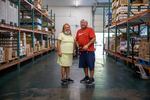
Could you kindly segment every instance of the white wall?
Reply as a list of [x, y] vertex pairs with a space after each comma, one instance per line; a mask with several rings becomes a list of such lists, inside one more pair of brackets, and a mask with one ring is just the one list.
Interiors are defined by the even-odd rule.
[[62, 31], [62, 27], [64, 23], [69, 23], [71, 25], [72, 33], [75, 34], [76, 34], [77, 29], [81, 28], [80, 27], [80, 21], [81, 19], [85, 19], [89, 22], [89, 26], [92, 26], [92, 8], [90, 7], [76, 7], [78, 8], [72, 7], [49, 7], [49, 12], [52, 8], [53, 11], [56, 15], [56, 38], [61, 31]]

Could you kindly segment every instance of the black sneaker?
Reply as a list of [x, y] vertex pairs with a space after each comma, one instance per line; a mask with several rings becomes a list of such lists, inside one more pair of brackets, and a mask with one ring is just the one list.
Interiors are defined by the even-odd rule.
[[64, 85], [66, 85], [68, 83], [66, 79], [62, 79], [64, 80], [61, 80], [61, 84]]
[[87, 85], [93, 85], [95, 80], [93, 79], [95, 78], [91, 78], [87, 81]]
[[69, 79], [65, 79], [70, 83], [73, 83], [75, 81], [70, 78], [67, 78]]
[[83, 78], [80, 82], [81, 83], [86, 83], [89, 79], [89, 77], [87, 76]]

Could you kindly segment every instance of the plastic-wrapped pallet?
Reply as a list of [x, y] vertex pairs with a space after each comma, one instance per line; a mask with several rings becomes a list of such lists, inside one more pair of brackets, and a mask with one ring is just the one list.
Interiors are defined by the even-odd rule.
[[13, 15], [14, 17], [14, 25], [18, 26], [18, 6], [16, 4], [13, 9], [14, 11]]
[[26, 48], [23, 46], [21, 46], [20, 49], [20, 56], [22, 56], [26, 55]]
[[14, 13], [13, 10], [13, 2], [12, 4], [9, 0], [7, 3], [7, 24], [9, 24], [13, 25], [12, 19], [14, 18], [13, 13]]
[[0, 63], [4, 62], [4, 52], [3, 47], [0, 47]]
[[120, 44], [120, 51], [126, 51], [127, 49], [127, 41], [121, 41]]
[[18, 7], [14, 4], [8, 0], [6, 0], [7, 2], [7, 7], [6, 5], [7, 9], [7, 19], [6, 23], [9, 24], [16, 25], [14, 24], [18, 25]]
[[7, 17], [7, 0], [6, 1], [0, 0], [0, 21], [1, 23], [3, 19], [5, 22], [3, 23], [6, 23]]

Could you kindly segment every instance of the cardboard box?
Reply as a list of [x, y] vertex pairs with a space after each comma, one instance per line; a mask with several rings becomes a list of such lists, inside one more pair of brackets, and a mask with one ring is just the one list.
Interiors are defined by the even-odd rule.
[[138, 4], [143, 3], [143, 0], [132, 0], [132, 4]]
[[127, 5], [128, 4], [128, 0], [119, 0], [119, 4], [122, 5], [120, 4]]
[[4, 48], [5, 61], [7, 62], [8, 61], [12, 60], [12, 48]]
[[[134, 4], [140, 4], [144, 2], [148, 2], [147, 1], [141, 0], [131, 0], [131, 3]], [[119, 0], [119, 4], [122, 5], [120, 4], [127, 5], [128, 4], [128, 0]]]
[[48, 11], [44, 9], [42, 9], [42, 11], [47, 17], [48, 15]]
[[143, 0], [144, 5], [145, 4], [148, 4], [150, 1], [148, 0]]
[[17, 51], [14, 51], [13, 49], [12, 56], [13, 58], [17, 58]]
[[35, 8], [36, 7], [41, 10], [42, 8], [40, 4], [35, 4]]
[[142, 40], [139, 47], [139, 57], [142, 58], [146, 59], [147, 57], [148, 54], [149, 56], [150, 44], [150, 43], [145, 40]]
[[31, 48], [30, 44], [27, 44], [26, 47], [26, 55], [28, 56], [32, 54], [33, 54], [33, 50], [31, 50]]

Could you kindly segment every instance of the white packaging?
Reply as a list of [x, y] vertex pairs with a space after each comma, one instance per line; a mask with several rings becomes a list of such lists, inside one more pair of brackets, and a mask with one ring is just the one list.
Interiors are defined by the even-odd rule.
[[23, 46], [21, 47], [20, 48], [20, 56], [22, 56], [26, 55], [26, 50], [24, 46]]
[[42, 24], [42, 23], [41, 19], [37, 18], [37, 23]]
[[5, 20], [6, 22], [7, 18], [7, 0], [5, 1], [0, 0], [0, 21], [3, 20]]
[[121, 41], [120, 44], [120, 51], [126, 51], [127, 47], [127, 41]]
[[48, 28], [46, 27], [43, 29], [46, 31], [48, 31]]
[[40, 30], [42, 30], [42, 26], [41, 25], [37, 25], [37, 29]]
[[3, 47], [0, 47], [0, 63], [4, 62], [4, 52]]

